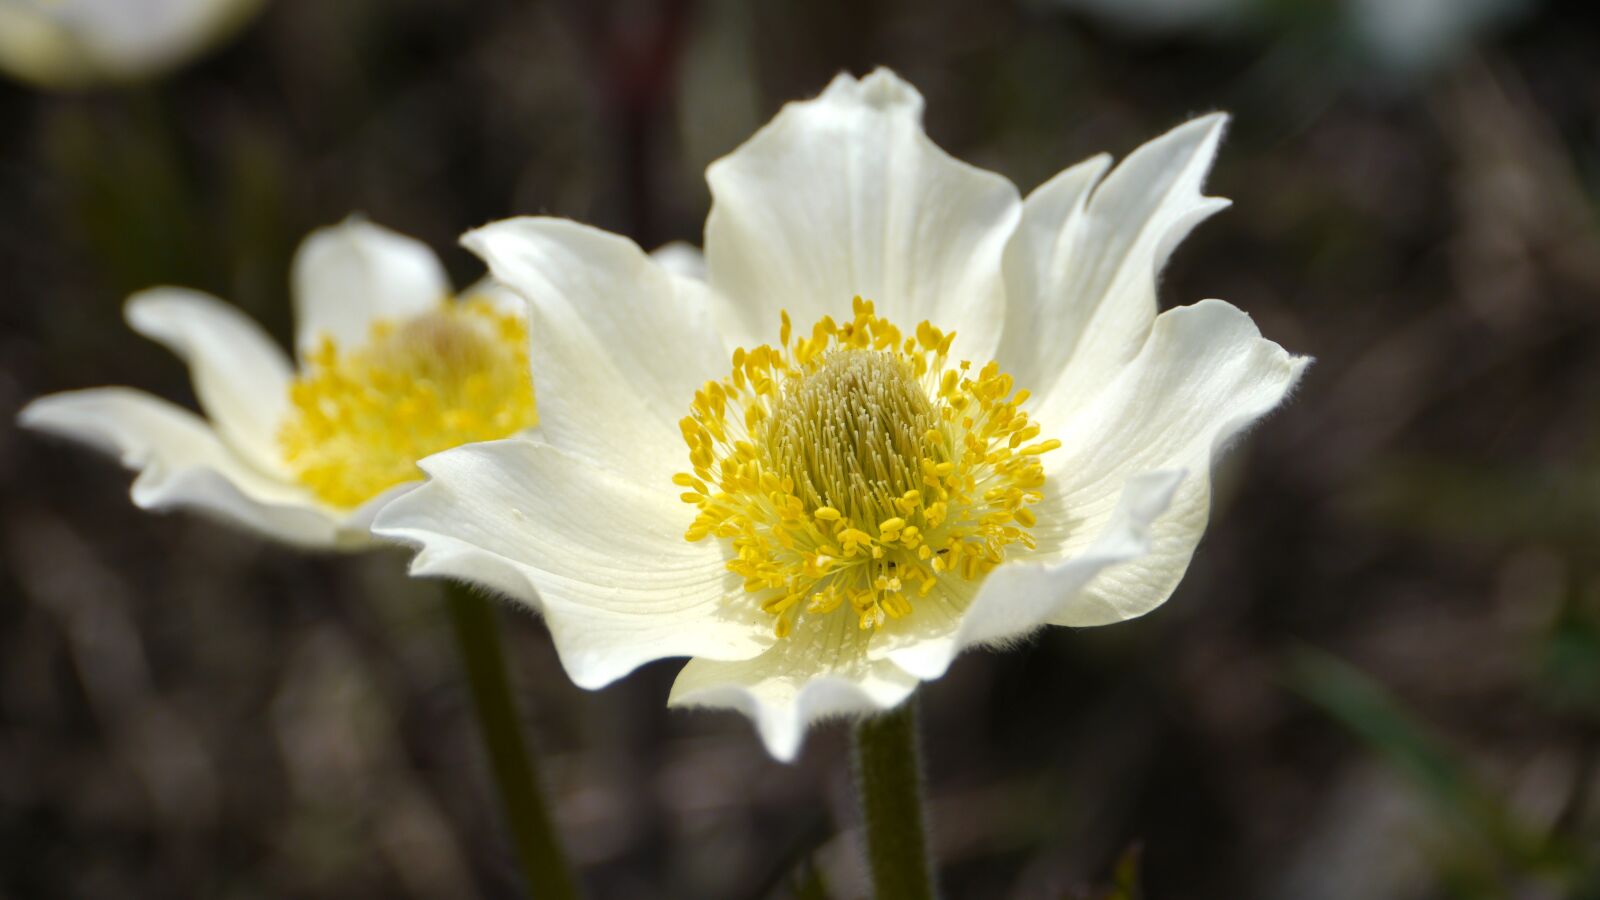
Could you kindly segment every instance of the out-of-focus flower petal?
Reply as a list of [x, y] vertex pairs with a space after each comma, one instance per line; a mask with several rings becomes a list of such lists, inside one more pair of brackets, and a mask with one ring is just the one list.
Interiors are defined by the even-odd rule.
[[314, 547], [329, 547], [344, 543], [334, 518], [303, 492], [255, 469], [226, 446], [202, 419], [179, 407], [137, 390], [111, 387], [61, 393], [36, 399], [19, 413], [22, 426], [80, 441], [117, 457], [125, 467], [139, 473], [130, 491], [134, 504], [149, 510], [192, 509], [288, 543]]
[[450, 283], [436, 255], [426, 244], [354, 216], [341, 223], [313, 231], [302, 243], [294, 259], [292, 275], [296, 322], [296, 348], [302, 356], [315, 349], [324, 337], [332, 338], [340, 347], [360, 346], [370, 338], [372, 324], [379, 320], [401, 320], [433, 310], [450, 297]]
[[146, 290], [132, 296], [124, 308], [127, 321], [135, 331], [166, 346], [188, 363], [197, 398], [223, 440], [263, 471], [281, 475], [285, 471], [275, 436], [288, 406], [288, 388], [294, 374], [287, 356], [256, 323], [234, 307], [202, 292], [165, 287]]

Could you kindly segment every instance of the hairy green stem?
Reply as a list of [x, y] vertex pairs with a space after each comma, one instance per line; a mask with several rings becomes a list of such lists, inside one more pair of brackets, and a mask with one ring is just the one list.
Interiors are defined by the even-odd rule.
[[922, 783], [915, 701], [913, 696], [899, 707], [858, 723], [854, 735], [856, 780], [864, 824], [867, 854], [875, 896], [881, 900], [930, 900], [935, 896], [934, 881], [927, 850], [926, 828], [922, 806]]
[[495, 610], [491, 602], [465, 586], [451, 581], [445, 588], [446, 604], [501, 800], [530, 895], [539, 900], [573, 900], [577, 895], [574, 879], [545, 806], [536, 766], [525, 745], [509, 680]]

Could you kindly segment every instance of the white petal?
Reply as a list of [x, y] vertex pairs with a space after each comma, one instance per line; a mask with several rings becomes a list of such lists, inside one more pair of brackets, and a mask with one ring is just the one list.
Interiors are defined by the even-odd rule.
[[198, 400], [223, 439], [263, 471], [281, 475], [285, 470], [276, 434], [288, 407], [292, 368], [286, 355], [254, 321], [232, 306], [206, 294], [179, 288], [155, 288], [133, 295], [125, 306], [125, 318], [135, 331], [162, 344], [187, 362]]
[[390, 503], [425, 483], [422, 479], [393, 485], [365, 501], [355, 508], [344, 511], [339, 524], [342, 533], [349, 536], [358, 536], [367, 543], [375, 541], [372, 531], [377, 515]]
[[1042, 550], [1069, 556], [1092, 540], [1126, 483], [1141, 472], [1181, 468], [1189, 471], [1168, 512], [1153, 525], [1151, 554], [1097, 576], [1075, 603], [1054, 620], [1057, 624], [1094, 625], [1136, 617], [1163, 603], [1178, 583], [1208, 521], [1212, 462], [1232, 437], [1277, 406], [1291, 389], [1310, 360], [1292, 356], [1262, 336], [1247, 315], [1223, 301], [1210, 300], [1166, 312], [1157, 319], [1145, 348], [1081, 413], [1059, 427], [1064, 446], [1047, 457], [1051, 482], [1058, 486], [1035, 511], [1040, 522], [1034, 531]]
[[292, 274], [298, 350], [302, 356], [315, 348], [324, 335], [331, 337], [342, 346], [358, 346], [368, 342], [372, 322], [381, 319], [402, 319], [433, 310], [450, 296], [450, 283], [435, 253], [421, 242], [353, 216], [338, 225], [317, 229], [303, 241], [295, 257]]
[[543, 611], [567, 673], [581, 687], [598, 688], [653, 659], [678, 656], [742, 658], [758, 654], [771, 642], [770, 618], [744, 596], [737, 578], [727, 571], [720, 541], [686, 542], [682, 536], [694, 512], [668, 491], [606, 472], [546, 445], [520, 438], [458, 447], [422, 461], [430, 480], [385, 506], [378, 514], [374, 534], [420, 547], [412, 574], [458, 578], [491, 588]]
[[[898, 659], [902, 653], [909, 652], [916, 658], [918, 648], [933, 643], [949, 646], [949, 658], [963, 649], [951, 643], [983, 583], [948, 576], [938, 580], [927, 595], [911, 592], [906, 596], [914, 608], [912, 614], [899, 619], [891, 618], [872, 632], [867, 645], [868, 658], [875, 660]], [[907, 671], [925, 679], [938, 678], [949, 661], [948, 657], [935, 674], [927, 675], [924, 669], [903, 666]]]
[[793, 761], [811, 724], [826, 718], [870, 713], [894, 707], [907, 698], [917, 685], [918, 680], [890, 663], [868, 660], [864, 654], [866, 638], [850, 616], [840, 614], [801, 620], [794, 633], [774, 644], [765, 654], [748, 660], [728, 663], [692, 658], [674, 682], [669, 705], [683, 707], [718, 707], [735, 709], [752, 719], [769, 753], [781, 762]]
[[134, 503], [143, 509], [158, 510], [181, 508], [196, 510], [282, 541], [304, 546], [329, 547], [346, 543], [338, 534], [335, 520], [296, 486], [285, 484], [252, 468], [221, 442], [203, 420], [186, 410], [139, 391], [114, 387], [53, 394], [33, 401], [19, 413], [19, 423], [25, 427], [73, 439], [119, 457], [124, 467], [139, 472], [130, 492]]
[[663, 268], [675, 275], [703, 281], [707, 280], [707, 269], [704, 254], [696, 247], [684, 241], [674, 241], [664, 245], [651, 252], [651, 257]]
[[527, 314], [527, 303], [519, 293], [489, 276], [485, 276], [459, 294], [460, 301], [468, 301], [474, 299], [481, 299], [485, 301], [499, 313], [510, 314], [525, 318]]
[[956, 628], [940, 633], [927, 633], [922, 640], [885, 645], [891, 649], [880, 653], [912, 675], [927, 680], [941, 677], [955, 657], [967, 647], [1010, 640], [1027, 634], [1084, 607], [1083, 591], [1093, 578], [1112, 567], [1141, 557], [1151, 549], [1151, 525], [1168, 507], [1184, 475], [1182, 471], [1148, 472], [1128, 479], [1116, 507], [1088, 548], [1066, 559], [1050, 562], [1023, 560], [1003, 564], [983, 580]]
[[495, 223], [466, 234], [462, 242], [485, 260], [496, 277], [522, 294], [530, 305], [531, 364], [538, 397], [541, 440], [634, 478], [642, 487], [670, 489], [671, 473], [688, 468], [688, 454], [676, 423], [687, 414], [694, 393], [706, 380], [726, 376], [732, 365], [708, 316], [704, 284], [668, 274], [628, 239], [557, 218], [518, 218]]
[[1033, 192], [1025, 201], [1022, 221], [1005, 253], [1007, 301], [1005, 333], [997, 360], [1020, 384], [1035, 391], [1038, 416], [1059, 421], [1094, 393], [1108, 375], [1139, 353], [1157, 311], [1156, 279], [1174, 248], [1198, 223], [1229, 205], [1227, 200], [1202, 196], [1200, 191], [1227, 121], [1218, 114], [1197, 118], [1139, 147], [1095, 188], [1110, 159], [1098, 156], [1067, 170]]
[[706, 224], [705, 249], [711, 285], [730, 302], [725, 325], [740, 342], [774, 343], [781, 308], [788, 310], [802, 332], [824, 314], [847, 319], [854, 294], [873, 300], [879, 312], [908, 332], [925, 318], [944, 330], [957, 330], [956, 354], [986, 361], [996, 348], [1006, 300], [1000, 274], [1000, 256], [1021, 212], [1016, 190], [1006, 179], [957, 161], [938, 148], [922, 131], [922, 96], [892, 73], [882, 68], [861, 81], [840, 74], [818, 99], [790, 104], [745, 144], [707, 169], [714, 204]]

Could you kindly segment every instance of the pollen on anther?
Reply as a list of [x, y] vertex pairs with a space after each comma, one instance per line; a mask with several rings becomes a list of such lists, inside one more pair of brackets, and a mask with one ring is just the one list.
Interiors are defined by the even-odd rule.
[[355, 508], [390, 487], [422, 477], [417, 460], [461, 444], [502, 438], [538, 423], [528, 358], [526, 328], [520, 316], [499, 311], [483, 298], [445, 305], [407, 320], [375, 322], [365, 345], [345, 349], [326, 336], [308, 356], [305, 369], [289, 389], [290, 413], [276, 435], [285, 463], [303, 485], [324, 502], [338, 508]]
[[860, 629], [876, 629], [915, 614], [916, 606], [948, 579], [977, 580], [1004, 561], [1013, 544], [1025, 550], [1037, 545], [1030, 532], [1047, 483], [1039, 456], [1059, 446], [1056, 440], [1036, 441], [1041, 429], [1021, 407], [1028, 395], [992, 362], [979, 367], [948, 357], [956, 335], [921, 321], [909, 336], [877, 315], [871, 300], [852, 298], [851, 317], [842, 324], [827, 316], [798, 333], [786, 311], [780, 315], [779, 344], [734, 351], [730, 376], [698, 390], [681, 427], [694, 472], [672, 478], [698, 512], [684, 536], [692, 542], [716, 536], [729, 542], [728, 567], [773, 618], [775, 634], [787, 637], [812, 617], [827, 616], [848, 604]]

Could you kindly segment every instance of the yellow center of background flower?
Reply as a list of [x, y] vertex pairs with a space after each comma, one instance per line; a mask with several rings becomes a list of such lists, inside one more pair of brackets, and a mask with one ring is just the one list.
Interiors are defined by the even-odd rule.
[[992, 361], [974, 373], [966, 360], [951, 366], [948, 355], [955, 336], [922, 322], [911, 339], [875, 314], [872, 302], [856, 297], [852, 320], [841, 326], [825, 316], [806, 337], [793, 337], [789, 315], [783, 313], [780, 350], [766, 345], [734, 352], [730, 377], [704, 384], [680, 425], [694, 470], [674, 476], [684, 500], [700, 510], [684, 537], [693, 543], [714, 536], [731, 541], [730, 570], [743, 577], [745, 588], [775, 620], [775, 633], [786, 637], [804, 615], [825, 615], [847, 606], [863, 630], [909, 614], [944, 578], [978, 580], [1004, 560], [1008, 544], [1034, 547], [1032, 506], [1042, 499], [1046, 479], [1038, 456], [1059, 446], [1059, 440], [1035, 441], [1041, 431], [1020, 407], [1028, 398]]
[[336, 507], [353, 508], [395, 485], [422, 478], [417, 460], [462, 444], [503, 438], [538, 423], [528, 355], [526, 325], [519, 316], [495, 310], [487, 300], [472, 298], [404, 321], [376, 321], [367, 345], [345, 352], [326, 336], [309, 358], [290, 391], [292, 411], [277, 435], [285, 460], [295, 476], [323, 501]]

